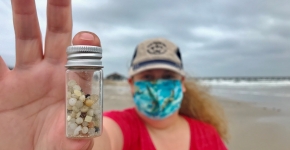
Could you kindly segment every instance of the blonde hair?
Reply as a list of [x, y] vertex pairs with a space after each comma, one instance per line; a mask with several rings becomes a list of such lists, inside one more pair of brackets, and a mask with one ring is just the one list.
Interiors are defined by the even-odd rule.
[[185, 85], [186, 91], [184, 95], [179, 113], [198, 120], [202, 121], [211, 125], [215, 128], [218, 133], [223, 140], [228, 143], [228, 126], [226, 118], [223, 109], [218, 104], [215, 100], [209, 93], [207, 89], [199, 85], [195, 80], [190, 80], [192, 81], [185, 81]]

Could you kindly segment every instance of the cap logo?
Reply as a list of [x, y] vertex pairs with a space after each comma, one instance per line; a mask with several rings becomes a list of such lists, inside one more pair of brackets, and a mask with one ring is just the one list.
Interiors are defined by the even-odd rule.
[[161, 42], [154, 42], [150, 43], [147, 47], [147, 52], [151, 54], [155, 54], [159, 55], [157, 54], [162, 54], [166, 52], [167, 50], [167, 48], [165, 44]]

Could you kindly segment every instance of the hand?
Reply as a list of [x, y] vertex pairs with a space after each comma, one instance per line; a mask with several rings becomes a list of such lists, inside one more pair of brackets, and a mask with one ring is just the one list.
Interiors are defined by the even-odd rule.
[[[65, 132], [65, 77], [66, 49], [71, 43], [72, 25], [71, 4], [71, 0], [48, 0], [47, 7], [47, 28], [44, 47], [44, 55], [43, 53], [41, 35], [36, 12], [35, 4], [34, 0], [11, 0], [12, 4], [14, 25], [16, 42], [16, 64], [14, 70], [10, 71], [0, 56], [0, 116], [1, 120], [0, 129], [0, 150], [16, 150], [20, 149], [25, 150], [85, 150], [93, 148], [93, 140], [89, 139], [83, 140], [66, 139]], [[95, 45], [100, 46], [100, 40], [96, 35], [88, 32], [79, 32], [73, 39], [73, 45]]]

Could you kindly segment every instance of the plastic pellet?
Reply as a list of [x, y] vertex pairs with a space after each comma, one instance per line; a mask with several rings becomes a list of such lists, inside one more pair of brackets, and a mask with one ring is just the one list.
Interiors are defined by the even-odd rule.
[[98, 95], [94, 94], [93, 93], [90, 97], [90, 99], [97, 101], [99, 97]]
[[74, 136], [79, 135], [79, 132], [83, 129], [81, 128], [83, 127], [79, 126], [75, 129], [74, 134]]
[[79, 118], [81, 114], [81, 112], [79, 112], [76, 114], [76, 118]]
[[74, 85], [73, 88], [74, 90], [78, 90], [81, 91], [81, 87], [78, 85]]
[[80, 97], [74, 94], [71, 94], [71, 97], [74, 98], [78, 99]]
[[70, 105], [68, 105], [67, 108], [67, 110], [74, 110], [72, 108], [74, 107]]
[[89, 128], [88, 132], [90, 136], [91, 135], [94, 135], [95, 133], [95, 128]]
[[86, 122], [91, 122], [92, 121], [92, 117], [90, 116], [86, 116], [85, 119]]
[[94, 104], [94, 100], [88, 99], [85, 101], [85, 105], [89, 107], [90, 107]]
[[96, 109], [99, 108], [99, 104], [98, 103], [94, 103], [91, 107], [92, 109]]
[[73, 87], [68, 87], [68, 92], [73, 93]]
[[81, 117], [77, 118], [75, 122], [78, 124], [81, 124], [83, 122], [83, 118], [79, 118]]
[[88, 106], [84, 106], [81, 108], [81, 112], [86, 112], [90, 109], [89, 108]]
[[73, 111], [70, 115], [72, 118], [76, 118], [76, 112]]
[[93, 121], [95, 127], [99, 127], [99, 121]]
[[77, 101], [77, 99], [75, 98], [70, 98], [69, 100], [69, 104], [72, 106], [74, 106]]
[[95, 132], [98, 132], [99, 131], [99, 127], [95, 127]]
[[68, 82], [68, 86], [71, 87], [72, 87], [77, 84], [75, 80], [71, 80]]
[[75, 105], [74, 107], [73, 105], [72, 110], [76, 113], [80, 111], [79, 108], [78, 109]]
[[67, 116], [67, 121], [71, 121], [69, 120], [73, 117], [70, 116]]
[[93, 109], [89, 109], [87, 113], [88, 116], [93, 116], [94, 114], [94, 110]]
[[74, 90], [74, 94], [79, 97], [82, 95], [80, 90]]
[[81, 113], [80, 117], [85, 118], [87, 114], [88, 113], [82, 112]]
[[83, 127], [82, 129], [82, 133], [85, 134], [88, 132], [88, 127]]
[[88, 122], [84, 121], [82, 124], [83, 127], [87, 127], [88, 126]]
[[77, 128], [77, 124], [76, 123], [72, 123], [68, 126], [72, 129], [75, 130]]
[[68, 121], [71, 123], [75, 123], [76, 119], [74, 118], [72, 118]]
[[75, 105], [78, 109], [79, 108], [83, 107], [83, 102], [79, 100], [78, 100]]
[[101, 114], [101, 110], [97, 109], [94, 109], [94, 114], [97, 116]]
[[83, 102], [85, 101], [85, 95], [81, 95], [79, 98], [80, 101]]
[[93, 116], [92, 121], [97, 121], [97, 119], [98, 118], [94, 117]]
[[93, 128], [94, 126], [94, 122], [89, 122], [88, 125], [89, 128]]

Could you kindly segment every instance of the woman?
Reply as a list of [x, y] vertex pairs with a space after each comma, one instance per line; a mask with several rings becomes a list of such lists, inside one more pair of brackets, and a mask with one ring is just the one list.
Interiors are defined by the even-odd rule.
[[[161, 150], [189, 150], [225, 150], [226, 148], [222, 140], [227, 141], [227, 127], [222, 112], [213, 102], [211, 97], [192, 83], [186, 83], [181, 55], [178, 47], [168, 40], [161, 38], [147, 40], [139, 44], [136, 49], [134, 54], [129, 72], [129, 82], [135, 107], [126, 109], [122, 111], [110, 111], [104, 113], [104, 135], [108, 137], [111, 149], [118, 150], [152, 150], [156, 149]], [[96, 138], [95, 149], [98, 149], [98, 139]]]

